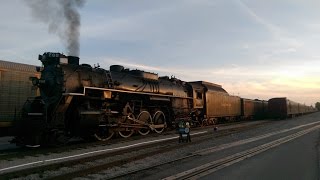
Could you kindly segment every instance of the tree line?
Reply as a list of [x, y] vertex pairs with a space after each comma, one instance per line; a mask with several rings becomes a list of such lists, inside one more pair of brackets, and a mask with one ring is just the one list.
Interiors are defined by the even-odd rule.
[[320, 112], [320, 102], [317, 102], [315, 105], [315, 106]]

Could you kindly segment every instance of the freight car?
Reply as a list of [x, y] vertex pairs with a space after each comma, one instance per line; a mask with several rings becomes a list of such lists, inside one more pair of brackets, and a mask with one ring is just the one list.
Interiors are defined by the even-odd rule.
[[271, 118], [280, 119], [290, 118], [301, 115], [309, 113], [315, 112], [315, 109], [313, 107], [304, 105], [290, 100], [285, 97], [280, 97], [276, 98], [273, 98], [269, 99], [268, 103], [269, 115]]
[[263, 119], [267, 117], [268, 115], [268, 102], [263, 100], [253, 99], [255, 100], [251, 99], [241, 98], [241, 115], [242, 119], [248, 120], [255, 119]]
[[15, 119], [20, 119], [20, 111], [23, 105], [26, 101], [28, 97], [33, 97], [38, 96], [39, 92], [35, 89], [31, 88], [32, 86], [31, 82], [29, 79], [30, 76], [40, 77], [40, 75], [36, 70], [36, 66], [24, 64], [5, 61], [0, 60], [0, 135], [11, 135], [13, 130], [13, 126]]
[[254, 113], [253, 118], [256, 119], [264, 119], [268, 118], [268, 114], [269, 110], [268, 109], [268, 101], [255, 99], [254, 102]]

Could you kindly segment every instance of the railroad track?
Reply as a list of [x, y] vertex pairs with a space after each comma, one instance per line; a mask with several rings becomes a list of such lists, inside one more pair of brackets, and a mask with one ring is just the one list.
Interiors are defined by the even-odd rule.
[[[177, 144], [177, 138], [170, 140], [164, 144], [152, 144], [120, 150], [116, 152], [99, 154], [99, 155], [84, 158], [76, 160], [37, 167], [20, 170], [9, 173], [3, 174], [0, 176], [6, 179], [22, 177], [30, 177], [30, 174], [36, 174], [36, 178], [55, 179], [69, 179], [77, 177], [87, 176], [93, 174], [115, 167], [115, 166], [120, 167], [126, 164], [138, 161], [150, 157], [163, 154], [163, 153], [193, 145], [200, 143], [209, 139], [228, 135], [254, 128], [255, 128], [264, 124], [259, 124], [251, 126], [241, 126], [237, 128], [228, 130], [215, 134], [215, 137], [211, 134], [204, 134], [195, 138], [193, 143]], [[274, 135], [283, 133], [301, 128], [318, 124], [318, 122], [315, 122], [304, 125], [297, 126], [292, 128], [278, 131], [247, 139], [202, 150], [179, 158], [149, 166], [127, 172], [113, 176], [106, 177], [112, 179], [120, 179], [149, 170], [164, 165], [181, 161], [187, 159], [208, 154], [225, 149], [263, 139]], [[200, 167], [196, 170], [184, 172], [185, 177], [180, 174], [174, 175], [178, 177], [167, 177], [172, 179], [197, 178], [204, 175], [200, 173], [211, 172], [210, 169], [215, 169], [223, 167], [229, 163], [234, 163], [238, 160], [244, 157], [251, 157], [250, 154], [263, 152], [262, 149], [254, 150], [246, 152], [248, 154], [235, 154], [234, 156], [209, 164], [205, 167]], [[78, 169], [69, 171], [70, 170], [63, 170], [66, 172], [61, 172], [61, 169], [78, 166], [82, 164]], [[117, 157], [113, 160], [109, 161], [104, 158], [113, 156]], [[42, 172], [51, 172], [53, 173], [50, 175], [46, 175]], [[95, 161], [100, 161], [99, 163], [92, 165]], [[299, 132], [303, 135], [303, 131]], [[317, 125], [314, 129], [318, 128]], [[101, 161], [105, 161], [102, 164]], [[123, 155], [127, 157], [122, 157]], [[308, 133], [309, 131], [304, 132]], [[202, 169], [202, 171], [198, 169]]]
[[162, 179], [164, 180], [191, 179], [198, 179], [205, 176], [215, 172], [223, 168], [224, 168], [241, 161], [254, 156], [270, 149], [273, 148], [302, 136], [320, 128], [320, 125], [317, 125], [317, 126], [304, 130], [298, 132], [284, 137], [270, 142], [241, 152], [235, 154], [215, 161], [199, 166], [194, 168], [174, 175], [164, 178]]
[[[177, 137], [173, 138], [165, 143], [148, 144], [141, 146], [133, 147], [129, 149], [121, 149], [115, 152], [110, 153], [108, 152], [79, 159], [45, 165], [34, 167], [27, 168], [22, 170], [13, 171], [9, 173], [4, 173], [0, 176], [7, 179], [21, 177], [25, 177], [31, 174], [38, 174], [38, 178], [43, 177], [47, 179], [53, 178], [66, 179], [83, 176], [94, 173], [116, 166], [120, 166], [127, 163], [135, 161], [166, 152], [177, 149], [203, 142], [209, 139], [220, 137], [232, 134], [236, 132], [244, 131], [253, 128], [264, 125], [265, 123], [258, 124], [260, 123], [249, 126], [240, 126], [226, 130], [221, 131], [215, 135], [211, 134], [203, 134], [193, 138], [194, 142], [192, 143], [181, 144], [177, 144]], [[56, 173], [60, 169], [72, 167], [77, 167], [75, 166], [79, 166], [77, 170]], [[111, 161], [107, 160], [103, 160], [107, 157], [118, 157]], [[43, 175], [43, 172], [47, 172], [52, 171], [54, 175]], [[125, 154], [127, 154], [125, 158], [120, 157]], [[79, 164], [85, 165], [80, 168]], [[98, 162], [95, 164], [93, 163]], [[1, 168], [0, 171], [1, 174]]]
[[209, 163], [202, 165], [186, 171], [181, 172], [162, 179], [166, 180], [187, 179], [198, 179], [226, 167], [261, 153], [282, 144], [293, 140], [320, 128], [320, 126], [318, 122], [305, 125], [303, 125], [292, 128], [271, 133], [256, 137], [257, 138], [250, 138], [239, 142], [235, 142], [221, 145], [221, 146], [210, 148], [193, 153], [189, 155], [168, 161], [157, 164], [146, 168], [142, 168], [128, 172], [120, 174], [116, 176], [111, 177], [108, 179], [126, 179], [126, 177], [130, 177], [136, 174], [144, 172], [161, 166], [176, 163], [178, 163], [183, 160], [194, 158], [205, 155], [211, 154], [218, 151], [240, 145], [246, 144], [251, 142], [260, 140], [275, 135], [302, 128], [307, 126], [316, 125], [316, 126], [303, 130], [297, 132], [270, 142], [232, 155]]

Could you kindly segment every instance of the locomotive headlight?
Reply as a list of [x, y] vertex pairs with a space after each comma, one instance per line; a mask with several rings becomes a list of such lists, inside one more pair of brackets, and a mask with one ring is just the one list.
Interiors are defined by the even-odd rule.
[[36, 69], [37, 72], [40, 72], [41, 71], [41, 67], [37, 66]]
[[38, 84], [42, 85], [40, 84], [45, 84], [46, 82], [46, 80], [42, 79], [37, 79], [39, 80], [38, 83]]
[[39, 79], [36, 77], [30, 77], [29, 80], [31, 80], [33, 85], [34, 86], [38, 86], [39, 84]]

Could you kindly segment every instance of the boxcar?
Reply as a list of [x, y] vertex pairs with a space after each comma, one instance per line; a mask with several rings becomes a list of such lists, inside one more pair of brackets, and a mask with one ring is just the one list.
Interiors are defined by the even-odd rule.
[[285, 97], [281, 97], [279, 98], [275, 98], [269, 99], [268, 103], [269, 115], [272, 118], [278, 118], [283, 119], [289, 117], [293, 117], [302, 113], [302, 108], [300, 104], [290, 100]]
[[255, 100], [251, 99], [241, 98], [241, 117], [244, 119], [250, 120], [251, 119], [263, 119], [267, 117], [268, 107], [268, 102], [263, 100], [253, 99]]
[[256, 104], [254, 100], [250, 99], [241, 98], [241, 114], [242, 118], [247, 119], [253, 119], [254, 113], [255, 115], [255, 110], [258, 110], [255, 107]]
[[12, 126], [15, 119], [19, 118], [19, 114], [21, 109], [23, 105], [26, 101], [28, 97], [33, 97], [39, 94], [36, 89], [32, 89], [32, 84], [28, 77], [34, 76], [32, 77], [39, 76], [39, 74], [36, 70], [36, 66], [29, 65], [11, 62], [5, 61], [0, 61], [0, 135], [8, 135], [11, 131]]
[[268, 101], [255, 99], [254, 102], [254, 119], [264, 119], [268, 117]]

